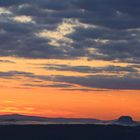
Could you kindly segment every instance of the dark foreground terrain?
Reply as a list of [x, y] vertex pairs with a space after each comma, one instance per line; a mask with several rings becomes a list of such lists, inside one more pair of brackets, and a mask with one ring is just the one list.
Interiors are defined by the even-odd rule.
[[140, 140], [140, 127], [136, 126], [137, 127], [128, 127], [124, 126], [108, 125], [109, 126], [101, 125], [27, 125], [29, 126], [25, 125], [13, 125], [9, 126], [0, 126], [0, 139], [3, 140]]

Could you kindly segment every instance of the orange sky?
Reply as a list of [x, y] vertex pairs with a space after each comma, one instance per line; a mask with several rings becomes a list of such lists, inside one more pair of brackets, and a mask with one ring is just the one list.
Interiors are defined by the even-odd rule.
[[[108, 90], [98, 90], [94, 89], [93, 91], [67, 90], [61, 90], [60, 88], [44, 87], [27, 87], [22, 84], [35, 84], [32, 82], [32, 78], [30, 78], [19, 76], [18, 79], [8, 79], [1, 76], [0, 83], [1, 88], [0, 91], [0, 114], [15, 113], [33, 115], [51, 117], [57, 117], [90, 118], [94, 118], [107, 120], [117, 118], [122, 115], [131, 115], [136, 120], [140, 120], [140, 95], [138, 90]], [[48, 71], [40, 68], [34, 64], [39, 64], [46, 63], [50, 64], [55, 62], [56, 64], [83, 65], [91, 65], [93, 64], [97, 66], [105, 66], [111, 63], [111, 62], [95, 61], [95, 62], [85, 60], [69, 61], [71, 60], [66, 61], [50, 60], [31, 60], [27, 59], [5, 58], [0, 59], [7, 60], [11, 60], [17, 63], [0, 63], [1, 72], [12, 71], [18, 71], [32, 72], [39, 75], [45, 74], [43, 75], [77, 75], [82, 76], [86, 74], [80, 73], [71, 72], [53, 71]], [[52, 83], [48, 81], [46, 82], [40, 82], [43, 84]], [[128, 64], [118, 64], [124, 66]], [[79, 88], [86, 88], [84, 87], [76, 87]], [[86, 63], [83, 63], [80, 61], [84, 61]], [[118, 65], [117, 63], [113, 65]]]
[[111, 119], [116, 118], [121, 115], [130, 115], [134, 117], [135, 119], [139, 120], [140, 116], [139, 111], [140, 113], [140, 108], [139, 104], [140, 96], [138, 91], [121, 91], [93, 92], [80, 92], [75, 91], [71, 92], [52, 89], [43, 89], [37, 88], [35, 89], [1, 89], [0, 110], [1, 114], [10, 113], [18, 113], [25, 114], [42, 116], [55, 117], [73, 117], [92, 118], [107, 119]]

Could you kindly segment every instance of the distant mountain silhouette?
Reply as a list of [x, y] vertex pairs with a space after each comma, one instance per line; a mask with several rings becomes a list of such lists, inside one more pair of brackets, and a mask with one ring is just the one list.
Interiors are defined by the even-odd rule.
[[26, 120], [31, 121], [46, 121], [47, 118], [43, 117], [30, 116], [17, 114], [11, 114], [9, 115], [1, 115], [0, 117], [0, 121], [11, 121], [9, 120], [13, 121], [11, 120], [18, 121], [28, 121]]
[[90, 124], [90, 123], [94, 124], [102, 122], [100, 120], [92, 119], [88, 119], [84, 118], [86, 119], [76, 118], [51, 118], [43, 117], [31, 116], [16, 114], [11, 114], [9, 115], [1, 115], [0, 118], [0, 122], [4, 122], [2, 123], [7, 122], [5, 123], [10, 122], [10, 123], [14, 122], [12, 123], [19, 122], [24, 123], [26, 121], [30, 121], [31, 123], [36, 121], [36, 122], [40, 123], [39, 122], [42, 124], [43, 123], [47, 123], [45, 124], [50, 123], [48, 124], [53, 123], [71, 123], [69, 124], [73, 123], [82, 124], [82, 123], [86, 124]]
[[43, 117], [31, 116], [16, 114], [12, 114], [8, 115], [0, 115], [0, 124], [97, 124], [110, 125], [114, 124], [119, 125], [138, 125], [138, 122], [133, 121], [132, 117], [128, 116], [122, 116], [116, 120], [105, 121], [101, 120], [93, 119], [84, 118], [86, 119], [80, 118], [51, 118]]

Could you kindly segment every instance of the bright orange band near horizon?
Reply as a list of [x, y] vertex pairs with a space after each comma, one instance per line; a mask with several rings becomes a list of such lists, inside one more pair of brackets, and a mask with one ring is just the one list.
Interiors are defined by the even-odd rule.
[[[132, 116], [136, 120], [140, 120], [140, 95], [138, 90], [95, 90], [83, 91], [77, 90], [73, 91], [69, 90], [63, 90], [55, 88], [45, 87], [38, 87], [28, 88], [18, 86], [22, 83], [26, 83], [28, 79], [22, 79], [22, 81], [13, 79], [7, 79], [1, 78], [0, 81], [1, 88], [0, 91], [0, 114], [16, 114], [14, 113], [48, 117], [55, 117], [78, 118], [94, 118], [98, 119], [107, 120], [118, 118], [120, 116], [124, 115], [128, 115]], [[19, 72], [21, 69], [25, 71], [35, 72], [39, 74], [45, 73], [45, 71], [36, 69], [30, 66], [30, 70], [28, 62], [20, 60], [21, 61], [16, 63], [16, 68]], [[3, 70], [7, 71], [12, 69], [15, 69], [14, 64], [0, 64], [3, 66]], [[98, 63], [97, 65], [103, 65], [103, 61], [101, 64]], [[52, 71], [52, 75], [53, 73], [57, 74], [58, 73]], [[68, 74], [71, 75], [71, 73]], [[43, 59], [42, 62], [43, 64]]]
[[137, 91], [130, 91], [136, 93], [132, 94], [128, 91], [123, 92], [121, 93], [117, 91], [109, 92], [108, 93], [104, 92], [101, 93], [97, 92], [90, 93], [78, 92], [77, 91], [72, 93], [53, 90], [54, 89], [48, 90], [37, 89], [35, 90], [15, 90], [13, 94], [11, 91], [5, 89], [1, 91], [6, 93], [1, 94], [0, 105], [0, 110], [1, 114], [12, 114], [14, 113], [31, 115], [49, 117], [56, 117], [77, 118], [92, 118], [103, 119], [107, 120], [117, 118], [122, 115], [131, 115], [134, 119], [139, 120], [140, 118], [140, 108], [139, 104], [140, 96]]

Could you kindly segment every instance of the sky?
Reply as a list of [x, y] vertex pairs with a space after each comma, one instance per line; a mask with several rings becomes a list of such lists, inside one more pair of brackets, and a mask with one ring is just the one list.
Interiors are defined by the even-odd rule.
[[19, 114], [34, 115], [48, 117], [86, 118], [94, 118], [106, 120], [117, 118], [122, 115], [130, 115], [136, 120], [140, 120], [140, 45], [140, 1], [136, 0], [62, 0], [0, 0], [0, 114]]

